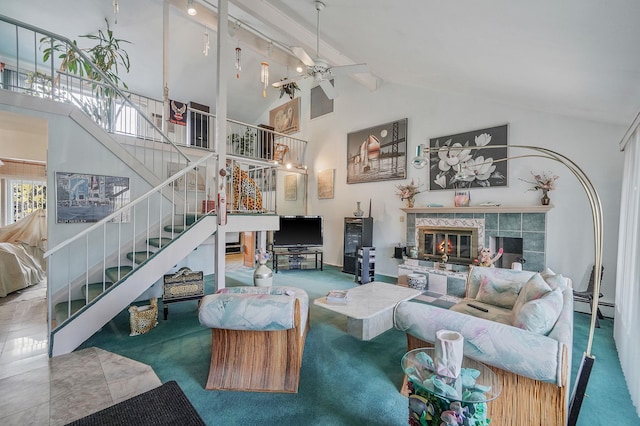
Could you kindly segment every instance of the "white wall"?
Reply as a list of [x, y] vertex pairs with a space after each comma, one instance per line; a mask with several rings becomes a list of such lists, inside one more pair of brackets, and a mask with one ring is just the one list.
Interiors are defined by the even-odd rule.
[[[623, 158], [617, 147], [626, 127], [562, 116], [494, 102], [488, 100], [441, 93], [384, 83], [377, 92], [370, 92], [347, 77], [336, 78], [336, 87], [340, 95], [334, 102], [334, 112], [313, 120], [309, 119], [309, 85], [302, 84], [301, 132], [294, 136], [311, 141], [306, 155], [309, 168], [308, 213], [324, 215], [325, 245], [325, 261], [330, 264], [342, 265], [343, 218], [352, 215], [359, 200], [366, 214], [371, 198], [374, 221], [374, 244], [378, 250], [376, 273], [397, 276], [397, 261], [391, 258], [394, 244], [405, 243], [404, 205], [396, 195], [396, 185], [407, 182], [402, 180], [346, 185], [346, 145], [347, 133], [402, 118], [408, 118], [409, 158], [413, 157], [416, 145], [427, 142], [431, 138], [509, 123], [509, 145], [535, 145], [555, 150], [573, 159], [592, 179], [601, 196], [605, 214], [604, 301], [614, 302], [618, 219]], [[585, 287], [593, 261], [592, 224], [589, 206], [582, 187], [565, 167], [551, 160], [529, 159], [509, 161], [509, 187], [475, 189], [471, 191], [472, 205], [485, 201], [493, 201], [508, 205], [538, 205], [541, 192], [526, 191], [530, 186], [518, 178], [531, 179], [530, 172], [551, 171], [560, 176], [555, 191], [550, 192], [553, 207], [548, 214], [547, 266], [572, 278], [577, 289]], [[318, 200], [316, 170], [336, 169], [335, 199]], [[416, 207], [436, 203], [453, 206], [453, 191], [430, 191], [416, 196]], [[417, 170], [409, 166], [407, 179], [419, 179], [421, 183], [428, 184], [428, 168]]]

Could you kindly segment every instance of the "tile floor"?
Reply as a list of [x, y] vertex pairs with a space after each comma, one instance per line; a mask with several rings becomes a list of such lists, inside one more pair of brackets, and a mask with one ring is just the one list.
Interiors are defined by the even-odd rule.
[[150, 367], [94, 347], [51, 359], [47, 355], [46, 284], [41, 284], [12, 294], [0, 301], [0, 396], [0, 425], [62, 425], [156, 387], [162, 384]]
[[[0, 422], [3, 426], [24, 425], [62, 425], [159, 386], [161, 382], [149, 366], [96, 348], [91, 348], [50, 359], [48, 353], [46, 284], [42, 283], [0, 299], [0, 396]], [[228, 255], [226, 269], [230, 270], [242, 267], [242, 255]]]

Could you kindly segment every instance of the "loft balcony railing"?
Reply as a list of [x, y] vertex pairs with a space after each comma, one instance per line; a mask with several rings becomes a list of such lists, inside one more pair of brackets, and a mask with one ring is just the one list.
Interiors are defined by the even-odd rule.
[[[0, 54], [3, 58], [2, 72], [0, 74], [0, 88], [56, 101], [74, 104], [84, 112], [95, 122], [108, 132], [131, 135], [135, 134], [136, 138], [129, 138], [127, 148], [151, 171], [161, 180], [165, 178], [167, 171], [166, 164], [170, 162], [180, 165], [175, 170], [181, 170], [190, 162], [188, 158], [122, 90], [110, 81], [103, 71], [93, 65], [85, 53], [68, 39], [5, 16], [0, 15]], [[53, 48], [54, 44], [63, 46], [64, 51], [71, 51], [91, 66], [91, 74], [99, 77], [95, 79], [89, 79], [63, 71], [62, 60], [54, 52], [45, 63], [40, 48]], [[161, 141], [164, 146], [159, 150], [148, 141]]]

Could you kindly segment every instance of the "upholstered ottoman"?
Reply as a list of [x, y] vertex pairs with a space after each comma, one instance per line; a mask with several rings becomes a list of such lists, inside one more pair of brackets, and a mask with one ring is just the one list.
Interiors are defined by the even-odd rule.
[[275, 286], [277, 287], [235, 287], [222, 289], [215, 294], [205, 296], [202, 300], [199, 309], [199, 320], [201, 324], [212, 329], [212, 350], [209, 374], [206, 389], [223, 389], [249, 391], [282, 392], [297, 393], [304, 345], [308, 327], [309, 309], [308, 294], [303, 290], [292, 287]]

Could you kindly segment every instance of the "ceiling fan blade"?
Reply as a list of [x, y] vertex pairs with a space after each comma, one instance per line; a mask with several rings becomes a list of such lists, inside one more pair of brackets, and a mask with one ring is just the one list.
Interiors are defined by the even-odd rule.
[[291, 47], [291, 50], [300, 61], [305, 65], [309, 67], [311, 67], [315, 65], [314, 61], [307, 53], [302, 47]]
[[272, 83], [272, 87], [277, 88], [278, 88], [286, 84], [290, 84], [290, 83], [298, 81], [305, 78], [309, 77], [309, 75], [300, 75], [289, 78], [286, 78], [282, 80]]
[[320, 79], [319, 82], [320, 87], [321, 87], [328, 99], [332, 99], [336, 98], [338, 94], [337, 93], [334, 87], [329, 80], [325, 79]]
[[364, 73], [369, 73], [368, 64], [352, 64], [354, 65], [335, 66], [330, 68], [329, 71], [331, 75], [341, 75], [345, 74]]

